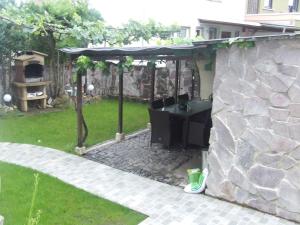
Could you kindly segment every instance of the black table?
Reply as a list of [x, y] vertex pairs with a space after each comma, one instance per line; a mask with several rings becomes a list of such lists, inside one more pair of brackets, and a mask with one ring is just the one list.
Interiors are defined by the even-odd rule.
[[183, 110], [179, 108], [179, 104], [175, 104], [170, 106], [164, 107], [157, 110], [163, 111], [167, 111], [173, 116], [181, 118], [184, 120], [183, 128], [183, 132], [182, 139], [184, 148], [186, 148], [188, 144], [188, 138], [189, 122], [191, 118], [192, 117], [198, 114], [212, 109], [212, 103], [209, 101], [190, 100], [187, 105], [187, 110]]

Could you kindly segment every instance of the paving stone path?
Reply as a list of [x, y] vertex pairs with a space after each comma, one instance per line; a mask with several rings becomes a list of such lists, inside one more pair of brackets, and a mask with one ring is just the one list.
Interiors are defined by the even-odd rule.
[[23, 144], [0, 143], [0, 161], [4, 161], [31, 168], [42, 172], [48, 174], [76, 187], [96, 195], [110, 200], [150, 216], [139, 225], [296, 225], [296, 223], [291, 222], [266, 214], [223, 201], [218, 200], [204, 195], [193, 195], [184, 193], [181, 188], [172, 186], [119, 170], [110, 167], [90, 160], [53, 149]]
[[151, 147], [149, 143], [150, 137], [150, 130], [143, 130], [121, 142], [114, 143], [107, 145], [102, 145], [93, 147], [93, 150], [89, 151], [84, 157], [103, 164], [132, 173], [165, 183], [178, 186], [182, 186], [186, 177], [186, 174], [183, 175], [174, 173], [174, 171], [197, 155], [201, 157], [201, 149], [193, 149], [183, 150], [182, 147], [177, 146], [173, 147], [169, 150], [162, 148], [162, 145], [153, 143]]

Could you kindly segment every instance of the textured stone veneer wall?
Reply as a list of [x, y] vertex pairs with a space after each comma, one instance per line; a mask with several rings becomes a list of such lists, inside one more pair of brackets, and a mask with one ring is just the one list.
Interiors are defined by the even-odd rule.
[[[146, 99], [150, 97], [151, 79], [151, 73], [150, 69], [144, 66], [134, 66], [133, 70], [129, 72], [124, 72], [124, 95], [134, 97]], [[95, 87], [94, 94], [98, 94], [103, 96], [110, 95], [118, 95], [118, 75], [116, 66], [111, 66], [111, 71], [109, 75], [104, 75], [101, 71], [97, 70], [93, 73], [90, 70], [88, 73], [88, 83], [93, 83]], [[167, 96], [171, 96], [174, 94], [175, 86], [175, 77], [176, 71], [175, 62], [171, 61], [167, 61], [166, 68], [156, 68], [155, 95], [158, 97]], [[191, 94], [192, 74], [191, 70], [192, 66], [192, 62], [188, 61], [182, 60], [180, 69], [180, 93], [187, 93]], [[196, 79], [195, 82], [195, 97], [199, 96], [200, 83], [199, 80], [199, 75], [195, 74]], [[202, 62], [198, 63], [199, 70], [204, 70], [205, 65], [209, 62]], [[207, 74], [211, 73], [211, 71], [206, 71]], [[208, 93], [211, 94], [211, 91]]]
[[215, 81], [213, 85], [214, 97], [212, 118], [213, 122], [208, 160], [210, 174], [207, 183], [207, 193], [211, 195], [229, 200], [289, 219], [300, 221], [300, 39], [257, 41], [256, 47], [249, 49], [241, 49], [235, 46], [228, 49], [221, 49], [217, 52]]

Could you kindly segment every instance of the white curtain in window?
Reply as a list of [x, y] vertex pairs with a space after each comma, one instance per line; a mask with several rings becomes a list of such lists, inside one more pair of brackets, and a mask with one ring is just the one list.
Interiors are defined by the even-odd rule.
[[264, 7], [270, 7], [270, 1], [272, 0], [264, 0]]

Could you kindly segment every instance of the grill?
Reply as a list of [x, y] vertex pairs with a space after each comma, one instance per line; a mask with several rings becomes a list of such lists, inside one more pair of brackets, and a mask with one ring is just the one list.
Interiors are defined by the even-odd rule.
[[40, 108], [46, 108], [46, 101], [47, 97], [46, 92], [46, 87], [49, 82], [44, 80], [44, 59], [47, 55], [39, 52], [33, 51], [26, 51], [18, 55], [15, 59], [15, 67], [16, 71], [14, 79], [14, 98], [18, 106], [21, 111], [28, 111], [28, 104], [36, 105]]

